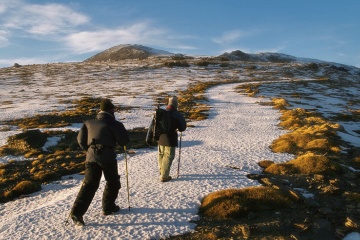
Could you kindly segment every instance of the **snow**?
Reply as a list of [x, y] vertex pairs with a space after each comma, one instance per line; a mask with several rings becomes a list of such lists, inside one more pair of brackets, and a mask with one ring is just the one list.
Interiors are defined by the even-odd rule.
[[[83, 180], [83, 175], [64, 176], [62, 180], [43, 185], [41, 191], [7, 203], [0, 204], [0, 239], [153, 239], [179, 234], [192, 231], [196, 225], [190, 221], [198, 218], [197, 212], [201, 199], [209, 193], [220, 189], [239, 188], [258, 185], [258, 182], [246, 178], [246, 174], [261, 172], [257, 162], [261, 160], [271, 160], [277, 162], [289, 161], [293, 156], [286, 154], [276, 154], [270, 151], [269, 146], [272, 141], [285, 132], [278, 127], [280, 113], [269, 106], [259, 105], [259, 101], [269, 102], [267, 98], [252, 98], [234, 92], [235, 83], [212, 88], [207, 91], [208, 104], [211, 108], [209, 119], [201, 121], [189, 123], [195, 127], [190, 127], [183, 133], [182, 140], [180, 178], [162, 184], [158, 179], [157, 152], [156, 148], [135, 150], [135, 154], [128, 155], [131, 211], [128, 211], [124, 155], [118, 155], [118, 166], [122, 184], [117, 202], [122, 208], [120, 213], [104, 217], [101, 213], [101, 198], [104, 187], [104, 178], [88, 211], [83, 217], [87, 226], [82, 228], [76, 227], [71, 223], [67, 226], [63, 226]], [[164, 93], [175, 94], [185, 89], [193, 82], [235, 78], [245, 82], [252, 79], [251, 73], [240, 72], [236, 69], [224, 71], [214, 68], [174, 68], [170, 70], [161, 68], [145, 68], [130, 61], [125, 64], [65, 64], [33, 65], [33, 74], [26, 75], [26, 66], [15, 70], [11, 68], [0, 71], [1, 82], [0, 95], [0, 146], [5, 145], [7, 137], [20, 132], [16, 127], [3, 125], [3, 121], [55, 111], [61, 111], [74, 107], [68, 102], [83, 96], [109, 97], [117, 104], [132, 109], [116, 113], [116, 117], [129, 129], [148, 126], [156, 104], [155, 99]], [[268, 97], [285, 95], [293, 107], [315, 108], [326, 116], [330, 116], [350, 107], [358, 110], [358, 105], [351, 106], [347, 103], [358, 94], [358, 72], [353, 76], [354, 81], [338, 90], [332, 86], [328, 88], [310, 80], [315, 80], [312, 75], [296, 75], [296, 79], [306, 82], [303, 87], [291, 83], [283, 82], [275, 83], [278, 73], [274, 71], [275, 77], [271, 78], [264, 67], [264, 72], [258, 71], [259, 79], [268, 79], [273, 83], [261, 87], [261, 94]], [[359, 132], [360, 127], [358, 122], [341, 122], [345, 131], [338, 134], [355, 146], [359, 146]], [[22, 161], [27, 160], [22, 156], [0, 156], [0, 163], [5, 163], [11, 160]], [[171, 172], [172, 177], [176, 175], [178, 151]], [[359, 239], [359, 233], [348, 234], [346, 240]], [[59, 138], [49, 138], [45, 148], [53, 145]], [[81, 123], [66, 127], [73, 130], [79, 130]], [[61, 128], [40, 130], [65, 130]], [[301, 98], [296, 95], [291, 93], [303, 94]], [[319, 94], [326, 91], [326, 97]]]
[[[193, 230], [196, 224], [189, 222], [198, 218], [197, 212], [201, 199], [209, 193], [222, 189], [237, 188], [259, 185], [257, 181], [249, 180], [245, 174], [261, 172], [257, 162], [266, 159], [280, 162], [289, 161], [293, 157], [288, 154], [274, 154], [269, 148], [271, 141], [284, 133], [277, 126], [280, 113], [270, 107], [257, 104], [255, 99], [234, 92], [234, 83], [212, 88], [206, 93], [210, 100], [211, 112], [209, 119], [193, 123], [194, 127], [188, 128], [182, 136], [180, 177], [169, 182], [161, 183], [158, 178], [157, 157], [157, 152], [156, 148], [136, 150], [135, 155], [127, 155], [130, 191], [130, 212], [128, 209], [124, 154], [118, 156], [118, 164], [122, 185], [117, 202], [122, 209], [120, 213], [108, 216], [101, 216], [101, 197], [105, 182], [103, 178], [93, 201], [84, 217], [86, 227], [76, 227], [71, 222], [68, 226], [64, 225], [71, 207], [80, 187], [83, 176], [79, 175], [65, 176], [62, 180], [45, 185], [41, 191], [26, 197], [0, 205], [1, 212], [0, 229], [0, 239], [20, 239], [24, 238], [35, 239], [49, 238], [60, 239], [157, 239], [171, 235], [181, 234]], [[171, 175], [175, 177], [178, 161], [177, 156], [171, 169]], [[239, 170], [233, 169], [229, 166], [236, 166]], [[126, 120], [123, 124], [128, 127]]]

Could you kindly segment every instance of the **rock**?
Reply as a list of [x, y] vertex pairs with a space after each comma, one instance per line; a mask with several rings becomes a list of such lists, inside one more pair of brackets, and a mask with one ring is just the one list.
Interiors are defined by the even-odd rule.
[[320, 212], [325, 215], [329, 215], [334, 213], [334, 212], [331, 208], [325, 207], [321, 207], [323, 208], [319, 208], [319, 212]]
[[326, 219], [316, 219], [313, 224], [313, 233], [314, 239], [319, 240], [334, 240], [336, 239], [333, 233], [333, 231], [331, 227], [331, 222]]
[[317, 208], [321, 205], [320, 204], [314, 200], [309, 198], [306, 198], [304, 201], [305, 204], [310, 207]]
[[265, 175], [259, 174], [247, 174], [247, 176], [246, 174], [247, 178], [254, 180], [258, 180], [262, 179]]
[[348, 231], [349, 230], [345, 227], [338, 227], [335, 229], [335, 233], [336, 235], [339, 239], [343, 239], [346, 235]]
[[250, 220], [256, 219], [257, 218], [257, 214], [253, 212], [249, 212], [248, 215], [247, 219], [248, 218]]

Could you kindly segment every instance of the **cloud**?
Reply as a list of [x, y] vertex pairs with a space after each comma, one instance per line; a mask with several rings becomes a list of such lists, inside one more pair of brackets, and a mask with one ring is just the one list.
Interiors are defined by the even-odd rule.
[[18, 30], [35, 35], [48, 36], [71, 32], [74, 27], [87, 23], [90, 19], [86, 16], [76, 12], [64, 5], [51, 3], [42, 5], [38, 4], [30, 4], [22, 3], [22, 5], [20, 0], [17, 4], [11, 5], [2, 5], [0, 9], [4, 9], [0, 27], [3, 29], [14, 30]]
[[9, 44], [8, 35], [9, 35], [7, 31], [1, 30], [0, 31], [0, 47], [4, 47], [8, 45]]
[[169, 40], [168, 33], [166, 30], [152, 26], [151, 26], [150, 22], [146, 21], [145, 22], [135, 23], [128, 26], [124, 26], [113, 29], [103, 29], [96, 31], [85, 31], [77, 33], [71, 34], [65, 38], [66, 44], [74, 51], [78, 53], [84, 53], [97, 51], [120, 44], [142, 44], [162, 46], [171, 46], [171, 42]]
[[222, 36], [213, 38], [212, 41], [219, 44], [229, 44], [235, 42], [240, 39], [252, 35], [252, 32], [247, 32], [239, 30], [231, 30], [233, 31], [228, 31], [223, 33]]
[[8, 67], [12, 66], [16, 63], [21, 64], [19, 65], [37, 64], [41, 64], [48, 63], [48, 60], [43, 59], [39, 58], [15, 58], [11, 59], [0, 59], [0, 67]]
[[[144, 44], [148, 46], [172, 49], [190, 50], [195, 49], [192, 45], [184, 42], [195, 36], [179, 35], [167, 29], [155, 25], [152, 20], [145, 20], [111, 28], [99, 28], [95, 25], [88, 24], [91, 19], [87, 16], [63, 4], [52, 3], [38, 4], [30, 4], [23, 0], [0, 0], [0, 48], [5, 46], [25, 43], [23, 40], [28, 42], [32, 40], [32, 44], [38, 44], [43, 52], [47, 51], [47, 47], [51, 41], [59, 48], [62, 48], [62, 53], [66, 52], [68, 56], [72, 56], [99, 51], [121, 44]], [[41, 43], [48, 41], [45, 45]], [[29, 62], [34, 61], [31, 58]]]

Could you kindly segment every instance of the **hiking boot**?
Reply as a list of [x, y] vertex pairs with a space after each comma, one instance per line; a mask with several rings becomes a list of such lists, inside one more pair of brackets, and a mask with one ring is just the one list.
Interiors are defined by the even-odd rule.
[[84, 224], [83, 217], [81, 216], [77, 216], [73, 214], [71, 214], [71, 218], [73, 221], [75, 225], [80, 226], [85, 226], [85, 222]]
[[161, 182], [167, 182], [173, 179], [172, 178], [170, 175], [169, 177], [163, 178], [160, 179]]
[[118, 212], [120, 209], [121, 208], [117, 205], [114, 206], [114, 207], [108, 210], [103, 210], [103, 215], [109, 215], [113, 213]]

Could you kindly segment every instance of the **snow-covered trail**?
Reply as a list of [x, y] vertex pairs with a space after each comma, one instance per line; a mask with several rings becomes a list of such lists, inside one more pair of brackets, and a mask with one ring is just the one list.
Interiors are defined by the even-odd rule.
[[[123, 208], [118, 214], [107, 216], [102, 216], [101, 209], [101, 198], [104, 185], [104, 179], [88, 211], [84, 216], [86, 226], [82, 228], [76, 227], [70, 222], [69, 226], [64, 226], [64, 222], [80, 187], [83, 176], [79, 175], [68, 176], [57, 182], [43, 186], [43, 190], [28, 197], [0, 205], [0, 239], [109, 239], [158, 239], [162, 237], [184, 233], [192, 230], [196, 226], [188, 221], [196, 218], [201, 199], [209, 193], [220, 189], [237, 188], [258, 185], [258, 183], [246, 178], [246, 174], [261, 171], [256, 162], [266, 159], [280, 162], [289, 160], [292, 156], [285, 154], [273, 154], [268, 147], [273, 140], [283, 133], [277, 126], [280, 113], [268, 106], [262, 106], [255, 103], [257, 99], [248, 97], [233, 91], [234, 83], [211, 88], [207, 93], [212, 110], [208, 119], [203, 121], [194, 123], [195, 127], [189, 128], [183, 133], [182, 140], [180, 178], [162, 184], [158, 179], [157, 156], [157, 149], [145, 149], [137, 150], [136, 154], [128, 156], [131, 210], [128, 210], [124, 156], [120, 155], [118, 164], [122, 185], [117, 202]], [[171, 172], [172, 177], [176, 175], [178, 156], [178, 151]], [[228, 166], [236, 166], [239, 170], [232, 169]]]

